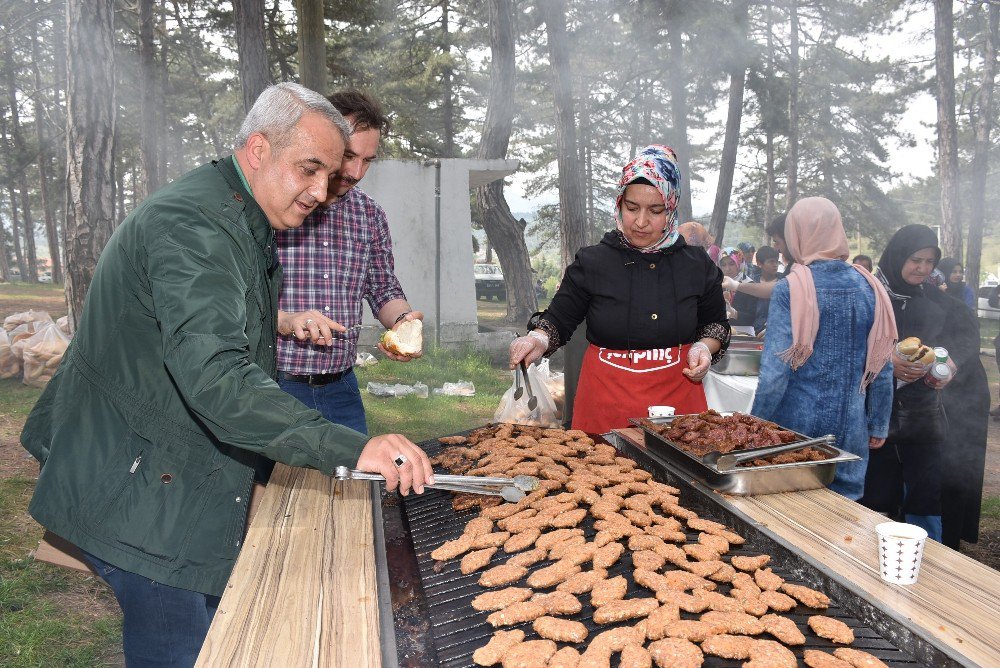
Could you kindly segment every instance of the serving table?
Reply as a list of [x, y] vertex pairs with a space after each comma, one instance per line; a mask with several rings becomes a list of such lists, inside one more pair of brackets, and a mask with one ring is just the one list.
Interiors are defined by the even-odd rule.
[[[255, 517], [197, 664], [203, 666], [393, 666], [413, 663], [396, 651], [405, 644], [406, 630], [393, 626], [394, 601], [390, 606], [386, 597], [388, 578], [376, 561], [385, 561], [379, 498], [373, 497], [371, 484], [357, 481], [339, 482], [318, 472], [278, 465]], [[705, 489], [725, 510], [804, 559], [821, 574], [831, 594], [863, 601], [859, 615], [875, 628], [888, 617], [893, 621], [880, 631], [900, 647], [920, 656], [945, 657], [944, 663], [973, 666], [996, 666], [1000, 634], [1000, 573], [929, 540], [917, 584], [907, 586], [889, 585], [879, 578], [874, 527], [884, 517], [825, 489], [751, 497], [727, 496]], [[637, 428], [616, 431], [611, 439], [626, 439], [632, 448], [645, 448], [641, 432]]]

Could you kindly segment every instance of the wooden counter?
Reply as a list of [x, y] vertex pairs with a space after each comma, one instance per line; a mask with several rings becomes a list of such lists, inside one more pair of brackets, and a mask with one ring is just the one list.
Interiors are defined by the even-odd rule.
[[342, 482], [316, 471], [277, 465], [255, 516], [196, 665], [201, 667], [240, 666], [292, 667], [325, 666], [379, 667], [381, 662], [370, 483], [354, 481]]
[[[200, 656], [197, 666], [364, 667], [381, 665], [370, 493], [368, 483], [342, 483], [316, 472], [277, 465]], [[754, 497], [714, 496], [725, 508], [803, 557], [849, 592], [856, 594], [962, 665], [997, 666], [1000, 635], [1000, 573], [930, 540], [926, 545], [918, 583], [906, 586], [887, 584], [879, 577], [874, 526], [886, 518], [825, 489]], [[642, 438], [637, 430], [622, 430], [621, 434], [641, 447]]]
[[[963, 665], [1000, 666], [1000, 573], [934, 541], [927, 541], [917, 584], [897, 585], [886, 583], [879, 574], [875, 525], [887, 521], [885, 517], [824, 488], [809, 491], [749, 497], [716, 494], [717, 500], [749, 523], [775, 536], [781, 542], [828, 572], [846, 588], [886, 612]], [[642, 448], [643, 437], [638, 428], [617, 431], [634, 444]]]

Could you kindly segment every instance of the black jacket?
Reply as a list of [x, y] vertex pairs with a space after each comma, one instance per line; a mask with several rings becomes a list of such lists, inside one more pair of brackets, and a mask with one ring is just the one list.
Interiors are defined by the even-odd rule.
[[587, 339], [596, 346], [620, 350], [639, 350], [674, 346], [698, 340], [710, 325], [724, 328], [723, 344], [728, 342], [728, 324], [721, 284], [723, 276], [703, 248], [688, 246], [681, 236], [673, 246], [651, 253], [643, 253], [624, 245], [617, 231], [606, 233], [599, 244], [581, 249], [565, 273], [559, 289], [543, 317], [558, 331], [559, 343], [565, 344], [582, 319], [587, 318]]

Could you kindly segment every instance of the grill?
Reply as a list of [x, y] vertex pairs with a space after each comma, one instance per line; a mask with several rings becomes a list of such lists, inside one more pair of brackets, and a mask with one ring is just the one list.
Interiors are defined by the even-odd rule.
[[[384, 495], [382, 511], [398, 666], [439, 666], [455, 668], [473, 666], [472, 653], [488, 641], [495, 629], [486, 622], [487, 612], [477, 612], [470, 606], [473, 598], [486, 590], [477, 584], [481, 571], [463, 576], [457, 558], [439, 565], [428, 554], [446, 540], [460, 536], [467, 521], [478, 515], [478, 509], [456, 512], [451, 508], [451, 494], [429, 490], [425, 495], [402, 498], [395, 495]], [[662, 462], [624, 441], [615, 444], [623, 455], [633, 458], [657, 480], [681, 488], [681, 503], [703, 517], [725, 523], [745, 537], [747, 543], [732, 548], [728, 555], [754, 555], [765, 552], [773, 556], [769, 567], [788, 582], [814, 587], [828, 594], [832, 602], [827, 611], [814, 611], [801, 605], [785, 615], [794, 621], [806, 637], [806, 645], [792, 650], [801, 658], [803, 648], [831, 651], [838, 646], [813, 634], [805, 622], [811, 614], [822, 614], [844, 621], [854, 632], [856, 640], [851, 646], [868, 652], [892, 667], [909, 668], [924, 665], [955, 665], [950, 658], [824, 573], [728, 511], [715, 500], [671, 472]], [[631, 551], [627, 551], [609, 571], [609, 577], [621, 575], [630, 583], [627, 597], [654, 595], [633, 581]], [[594, 624], [588, 594], [579, 595], [584, 610], [568, 618], [583, 622], [591, 633], [577, 649], [581, 651], [596, 634], [615, 626]], [[704, 667], [734, 665], [732, 661], [706, 655]], [[580, 526], [589, 540], [596, 533], [589, 515]], [[438, 453], [442, 446], [435, 440], [421, 444], [430, 456]], [[488, 567], [503, 563], [511, 556], [498, 549]], [[528, 639], [537, 638], [529, 623], [503, 628], [522, 628]], [[688, 542], [696, 542], [698, 532], [687, 531]], [[530, 573], [551, 563], [543, 561], [529, 568]], [[718, 582], [718, 592], [727, 593], [730, 585]], [[699, 616], [681, 612], [683, 619], [695, 619]], [[637, 619], [620, 624], [635, 625]]]

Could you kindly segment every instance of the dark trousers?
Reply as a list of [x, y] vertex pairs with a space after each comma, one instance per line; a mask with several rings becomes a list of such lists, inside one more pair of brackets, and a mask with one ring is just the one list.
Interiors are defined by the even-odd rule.
[[123, 613], [123, 647], [127, 668], [187, 668], [194, 665], [202, 646], [219, 603], [219, 597], [173, 587], [118, 568], [84, 551], [85, 557], [101, 577], [112, 589]]
[[946, 441], [946, 422], [939, 401], [930, 405], [912, 409], [898, 405], [894, 406], [888, 439], [881, 448], [870, 451], [862, 504], [877, 511], [888, 513], [893, 516], [941, 516], [942, 457]]
[[364, 434], [368, 433], [364, 409], [355, 373], [351, 370], [338, 380], [320, 385], [312, 385], [308, 383], [289, 380], [283, 377], [279, 378], [279, 387], [306, 405], [317, 410], [329, 421], [346, 426]]

